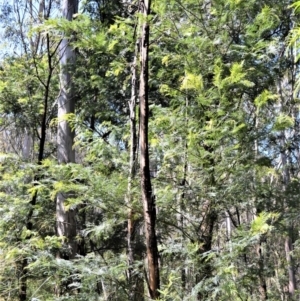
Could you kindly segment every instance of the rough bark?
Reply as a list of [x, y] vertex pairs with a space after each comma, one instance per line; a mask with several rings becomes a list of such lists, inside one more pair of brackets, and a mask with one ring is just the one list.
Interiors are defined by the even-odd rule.
[[157, 240], [155, 228], [156, 218], [156, 212], [155, 199], [153, 194], [150, 176], [149, 157], [148, 134], [148, 120], [149, 116], [148, 97], [148, 80], [149, 72], [148, 68], [149, 38], [150, 28], [147, 19], [150, 13], [151, 0], [145, 0], [140, 3], [142, 13], [144, 18], [142, 26], [140, 56], [141, 65], [140, 86], [140, 137], [139, 141], [140, 149], [140, 165], [141, 187], [143, 207], [145, 228], [146, 247], [147, 251], [148, 273], [148, 288], [151, 299], [158, 299], [159, 295], [160, 280], [159, 277], [159, 266]]
[[[58, 99], [58, 120], [57, 143], [57, 152], [58, 162], [61, 164], [65, 164], [75, 162], [75, 153], [73, 148], [74, 132], [66, 119], [67, 114], [71, 114], [74, 113], [74, 95], [72, 82], [71, 69], [75, 62], [75, 53], [70, 44], [68, 39], [64, 38], [61, 42], [59, 50], [60, 56], [60, 84], [61, 88], [60, 95]], [[76, 234], [77, 234], [75, 218], [76, 214], [75, 210], [71, 209], [67, 211], [64, 205], [65, 201], [68, 197], [68, 195], [64, 193], [58, 193], [56, 202], [57, 228], [57, 235], [65, 237], [67, 242], [66, 243], [67, 252], [59, 255], [67, 259], [74, 258], [77, 252]], [[61, 8], [63, 17], [70, 21], [72, 20], [74, 14], [78, 12], [78, 0], [63, 0]]]

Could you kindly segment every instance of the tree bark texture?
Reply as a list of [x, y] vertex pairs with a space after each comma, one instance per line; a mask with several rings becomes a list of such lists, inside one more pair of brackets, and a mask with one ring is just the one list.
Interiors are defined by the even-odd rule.
[[136, 83], [137, 77], [136, 75], [137, 51], [135, 51], [133, 62], [131, 68], [132, 75], [131, 82], [132, 87], [131, 88], [131, 100], [129, 101], [130, 121], [130, 153], [129, 172], [127, 194], [127, 199], [126, 201], [129, 209], [128, 216], [128, 235], [127, 239], [128, 247], [129, 275], [130, 273], [130, 267], [132, 266], [134, 259], [133, 260], [134, 254], [132, 242], [134, 231], [134, 214], [133, 210], [131, 206], [132, 198], [132, 182], [136, 174], [136, 156], [137, 144], [136, 121], [136, 115], [135, 111], [136, 107]]
[[291, 253], [293, 251], [293, 247], [292, 242], [291, 235], [288, 235], [285, 239], [285, 245], [286, 259], [288, 266], [288, 276], [289, 280], [288, 289], [290, 297], [292, 297], [295, 293], [296, 288], [297, 290], [296, 283], [295, 270], [294, 265], [294, 261], [292, 256]]
[[[74, 132], [66, 119], [67, 114], [70, 114], [74, 113], [74, 95], [72, 82], [71, 69], [75, 62], [75, 53], [70, 44], [68, 39], [64, 38], [61, 42], [59, 51], [60, 59], [60, 84], [61, 88], [60, 95], [58, 99], [58, 120], [57, 143], [57, 150], [58, 162], [61, 164], [65, 164], [75, 162], [75, 153], [73, 148]], [[63, 255], [66, 258], [74, 258], [77, 252], [76, 233], [76, 214], [75, 210], [71, 209], [67, 211], [64, 206], [65, 200], [69, 197], [64, 193], [58, 193], [56, 205], [57, 223], [57, 234], [66, 238], [68, 253]], [[72, 20], [74, 14], [78, 12], [78, 0], [63, 0], [61, 8], [63, 17], [70, 21]]]
[[[292, 223], [288, 223], [287, 228], [287, 235], [285, 239], [285, 250], [287, 263], [288, 277], [289, 281], [288, 288], [289, 296], [292, 297], [295, 295], [295, 290], [297, 289], [297, 285], [295, 271], [295, 266], [292, 254], [293, 248], [293, 242], [292, 237], [293, 227]], [[291, 181], [290, 172], [288, 165], [288, 160], [287, 155], [285, 150], [281, 154], [281, 158], [283, 170], [283, 175], [284, 189], [286, 190]], [[285, 137], [283, 132], [281, 139], [281, 142], [283, 149], [285, 145]], [[289, 204], [286, 204], [286, 210], [290, 209], [289, 208]]]
[[145, 0], [140, 3], [141, 7], [141, 11], [144, 17], [142, 27], [140, 53], [141, 68], [140, 83], [140, 144], [140, 165], [141, 187], [143, 207], [145, 228], [146, 245], [148, 266], [148, 280], [149, 292], [151, 299], [158, 299], [160, 283], [159, 275], [158, 252], [156, 232], [155, 233], [156, 213], [155, 200], [152, 189], [150, 176], [149, 157], [148, 132], [148, 120], [149, 116], [148, 97], [148, 83], [149, 71], [148, 67], [149, 61], [148, 57], [149, 49], [149, 38], [150, 28], [147, 19], [150, 13], [151, 0]]
[[142, 258], [141, 251], [138, 251], [136, 245], [136, 219], [134, 210], [132, 207], [132, 184], [137, 172], [137, 128], [136, 129], [137, 121], [136, 114], [137, 92], [138, 79], [137, 78], [137, 65], [138, 57], [139, 39], [135, 46], [135, 50], [131, 67], [131, 98], [129, 102], [128, 101], [130, 116], [130, 154], [129, 171], [126, 204], [128, 208], [128, 221], [127, 228], [128, 232], [127, 237], [127, 245], [128, 251], [127, 255], [129, 268], [128, 269], [128, 277], [129, 291], [128, 293], [130, 301], [140, 301], [144, 300], [144, 280], [139, 273], [134, 273], [133, 269], [134, 261]]

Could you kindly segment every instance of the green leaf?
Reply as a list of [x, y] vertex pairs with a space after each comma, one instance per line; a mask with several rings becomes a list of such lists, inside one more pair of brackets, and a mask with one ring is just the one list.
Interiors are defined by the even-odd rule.
[[186, 73], [183, 79], [182, 83], [180, 87], [180, 90], [194, 90], [199, 91], [203, 89], [203, 80], [201, 75], [197, 75], [192, 73], [186, 72]]
[[273, 227], [270, 223], [272, 222], [279, 217], [279, 214], [275, 213], [273, 213], [261, 212], [258, 216], [257, 215], [251, 224], [251, 234], [255, 236], [255, 235], [259, 235], [264, 234], [272, 230], [274, 228]]
[[265, 90], [255, 98], [254, 102], [257, 107], [260, 108], [267, 104], [268, 102], [268, 101], [277, 99], [278, 96], [274, 94], [267, 90]]
[[274, 132], [275, 131], [279, 131], [287, 129], [293, 127], [295, 122], [294, 118], [283, 113], [280, 114], [280, 115], [276, 117], [275, 123], [273, 127]]

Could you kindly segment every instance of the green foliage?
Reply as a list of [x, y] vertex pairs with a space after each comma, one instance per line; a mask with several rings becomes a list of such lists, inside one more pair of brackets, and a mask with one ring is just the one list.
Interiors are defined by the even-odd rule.
[[273, 129], [276, 131], [284, 130], [290, 128], [292, 128], [294, 125], [294, 118], [284, 114], [281, 114], [276, 118], [275, 123]]
[[[149, 138], [150, 166], [157, 210], [157, 237], [159, 245], [161, 285], [160, 300], [262, 300], [261, 287], [265, 280], [269, 300], [287, 300], [288, 266], [285, 241], [287, 235], [295, 242], [292, 254], [296, 263], [299, 258], [298, 220], [299, 214], [299, 153], [299, 103], [296, 79], [299, 73], [297, 44], [299, 39], [298, 17], [291, 12], [300, 8], [297, 1], [291, 7], [289, 1], [220, 0], [216, 1], [156, 1], [152, 2], [152, 14], [149, 20], [150, 27], [149, 98], [150, 103]], [[127, 4], [123, 1], [83, 1], [81, 11], [71, 23], [59, 18], [49, 18], [24, 28], [26, 50], [1, 57], [0, 84], [0, 124], [1, 128], [0, 185], [0, 297], [17, 299], [20, 280], [27, 278], [28, 298], [42, 300], [129, 300], [134, 287], [147, 300], [142, 208], [140, 199], [139, 154], [136, 159], [133, 178], [128, 192], [130, 131], [128, 102], [131, 96], [131, 79], [135, 45], [140, 33], [140, 23], [144, 20], [139, 12], [134, 12], [138, 1]], [[63, 34], [76, 50], [76, 64], [68, 67], [73, 74], [76, 99], [76, 113], [63, 116], [75, 133], [76, 163], [58, 165], [56, 159], [56, 99], [60, 92], [58, 70], [59, 56], [56, 48]], [[67, 194], [66, 210], [76, 210], [78, 233], [75, 239], [81, 249], [75, 259], [67, 260], [55, 257], [65, 246], [66, 238], [57, 238], [55, 200], [58, 192]], [[129, 268], [127, 226], [128, 212], [132, 212], [134, 262]], [[41, 142], [41, 126], [46, 115], [46, 141], [42, 160], [37, 160]], [[36, 53], [29, 41], [38, 39], [51, 43], [44, 43]], [[29, 135], [30, 155], [25, 156], [23, 147]], [[134, 277], [136, 287], [128, 280], [130, 272]], [[125, 202], [129, 193], [132, 203]], [[23, 271], [26, 260], [26, 277]]]
[[268, 101], [275, 100], [276, 100], [277, 96], [273, 94], [266, 90], [265, 89], [262, 93], [255, 98], [254, 102], [258, 109], [262, 107], [268, 103]]

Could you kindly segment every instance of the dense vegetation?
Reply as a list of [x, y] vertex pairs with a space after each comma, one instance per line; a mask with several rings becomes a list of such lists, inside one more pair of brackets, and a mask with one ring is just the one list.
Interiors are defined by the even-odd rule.
[[153, 299], [162, 301], [191, 300], [248, 300], [299, 300], [300, 273], [300, 141], [299, 54], [300, 20], [297, 13], [300, 3], [285, 0], [134, 0], [17, 0], [4, 2], [1, 7], [0, 96], [0, 300], [83, 300], [118, 300], [141, 301]]

